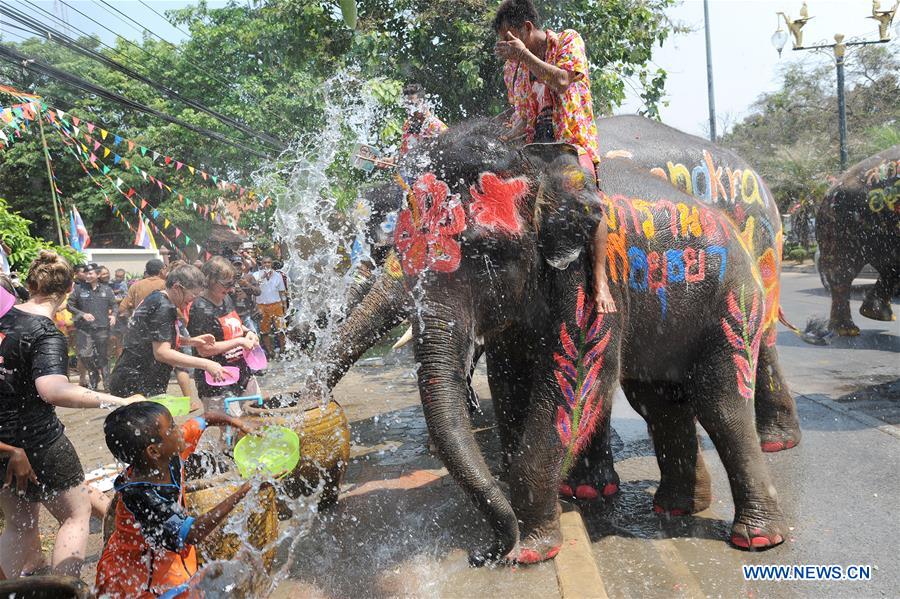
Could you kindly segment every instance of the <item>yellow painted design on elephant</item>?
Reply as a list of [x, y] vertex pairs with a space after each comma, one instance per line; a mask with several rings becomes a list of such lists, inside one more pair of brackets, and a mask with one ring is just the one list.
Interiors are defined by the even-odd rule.
[[695, 237], [701, 237], [703, 233], [698, 210], [696, 206], [689, 207], [682, 203], [678, 203], [677, 208], [680, 215], [681, 235], [685, 237], [692, 235]]
[[391, 251], [385, 262], [385, 270], [389, 276], [395, 279], [400, 279], [403, 275], [402, 266], [395, 252]]
[[655, 237], [654, 213], [651, 209], [653, 205], [649, 202], [636, 199], [632, 201], [632, 208], [645, 217], [641, 224], [642, 229], [644, 234], [647, 239], [651, 239]]
[[669, 177], [671, 183], [689, 195], [693, 195], [690, 171], [682, 164], [675, 164], [671, 162], [667, 162]]

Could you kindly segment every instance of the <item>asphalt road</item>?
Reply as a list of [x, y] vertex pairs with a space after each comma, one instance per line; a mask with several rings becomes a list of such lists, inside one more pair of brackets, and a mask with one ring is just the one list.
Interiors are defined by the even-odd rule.
[[[782, 368], [797, 399], [804, 437], [798, 448], [766, 456], [789, 528], [785, 544], [763, 553], [745, 553], [725, 544], [734, 510], [725, 473], [708, 438], [704, 437], [705, 457], [713, 478], [714, 503], [709, 509], [695, 516], [664, 521], [652, 513], [652, 494], [660, 477], [643, 421], [619, 395], [614, 403], [613, 426], [617, 434], [617, 469], [622, 479], [622, 493], [611, 503], [581, 506], [597, 561], [609, 597], [896, 597], [900, 592], [900, 430], [897, 426], [900, 409], [900, 324], [876, 322], [857, 315], [862, 293], [855, 293], [851, 308], [863, 333], [857, 338], [833, 338], [828, 346], [811, 346], [786, 331], [779, 334], [778, 342]], [[756, 564], [871, 566], [870, 581], [745, 581], [741, 566]], [[783, 274], [782, 306], [788, 319], [803, 328], [808, 318], [828, 316], [829, 300], [815, 273], [788, 271]]]
[[[619, 394], [613, 412], [617, 466], [623, 490], [613, 501], [580, 505], [605, 589], [610, 597], [790, 597], [799, 596], [894, 597], [900, 589], [900, 500], [900, 432], [898, 428], [900, 369], [900, 333], [897, 323], [874, 322], [856, 316], [863, 333], [856, 339], [832, 339], [828, 346], [810, 346], [785, 330], [778, 337], [782, 366], [798, 402], [804, 437], [799, 447], [767, 457], [789, 528], [785, 544], [771, 551], [751, 554], [734, 549], [725, 543], [734, 511], [725, 473], [709, 440], [705, 440], [705, 457], [713, 478], [714, 504], [697, 516], [664, 521], [652, 513], [652, 495], [660, 476], [643, 421]], [[316, 519], [298, 543], [296, 562], [277, 597], [299, 596], [559, 597], [558, 573], [550, 563], [524, 568], [468, 568], [464, 550], [487, 540], [489, 529], [437, 459], [426, 450], [427, 436], [409, 356], [402, 353], [359, 363], [334, 392], [351, 419], [355, 447], [338, 507]], [[755, 564], [871, 565], [869, 582], [748, 582], [740, 567]], [[803, 329], [808, 318], [826, 316], [829, 301], [815, 273], [784, 272], [782, 305], [788, 318]], [[482, 365], [473, 383], [485, 402], [485, 414], [475, 419], [476, 436], [490, 464], [496, 466], [496, 436]], [[584, 597], [598, 596], [596, 588], [581, 588]]]

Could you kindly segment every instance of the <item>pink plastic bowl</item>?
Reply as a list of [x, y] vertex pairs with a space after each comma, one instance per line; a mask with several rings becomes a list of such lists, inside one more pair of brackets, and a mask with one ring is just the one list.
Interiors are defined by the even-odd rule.
[[224, 376], [222, 381], [215, 381], [208, 372], [205, 372], [205, 381], [211, 386], [225, 386], [237, 383], [240, 377], [240, 372], [239, 368], [232, 366], [223, 366]]
[[257, 345], [251, 350], [244, 350], [244, 358], [248, 366], [251, 370], [258, 371], [265, 370], [269, 364], [265, 352], [261, 346]]

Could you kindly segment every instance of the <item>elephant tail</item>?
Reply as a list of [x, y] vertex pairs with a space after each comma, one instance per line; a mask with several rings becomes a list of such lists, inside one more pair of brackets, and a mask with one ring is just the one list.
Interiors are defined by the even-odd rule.
[[814, 345], [827, 345], [829, 339], [831, 334], [824, 320], [815, 318], [811, 319], [807, 322], [806, 329], [802, 331], [788, 320], [780, 306], [779, 305], [778, 316], [778, 321], [805, 342]]

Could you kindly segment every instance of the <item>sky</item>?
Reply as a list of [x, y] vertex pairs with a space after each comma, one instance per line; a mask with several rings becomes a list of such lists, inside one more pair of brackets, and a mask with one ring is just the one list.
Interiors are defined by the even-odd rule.
[[[770, 40], [778, 25], [776, 12], [785, 12], [792, 19], [798, 18], [802, 2], [793, 0], [710, 0], [709, 4], [713, 73], [718, 134], [722, 134], [722, 125], [741, 120], [759, 94], [779, 89], [779, 68], [798, 61], [813, 63], [833, 63], [831, 52], [819, 54], [807, 51], [791, 51], [791, 41], [785, 46], [780, 59]], [[703, 4], [702, 0], [687, 0], [667, 13], [670, 17], [691, 27], [693, 32], [672, 37], [653, 52], [653, 62], [666, 70], [669, 74], [666, 88], [669, 105], [661, 109], [662, 121], [693, 134], [708, 135], [708, 111]], [[877, 22], [866, 17], [871, 14], [872, 0], [810, 0], [807, 4], [811, 19], [803, 29], [803, 44], [833, 43], [834, 33], [844, 33], [845, 41], [857, 37], [867, 40], [878, 39]], [[633, 112], [640, 107], [639, 97], [632, 93], [627, 102], [616, 112], [623, 113]], [[882, 8], [893, 6], [893, 0], [882, 0]], [[895, 27], [900, 19], [898, 14], [891, 37], [900, 37]], [[895, 47], [900, 43], [896, 39], [890, 43]]]
[[[798, 18], [802, 2], [797, 0], [710, 0], [711, 35], [715, 97], [719, 135], [725, 125], [732, 124], [747, 115], [749, 107], [760, 94], [779, 88], [779, 68], [793, 62], [828, 63], [831, 59], [828, 53], [793, 52], [789, 41], [780, 58], [769, 40], [778, 26], [776, 11], [786, 12], [791, 18]], [[682, 130], [699, 135], [708, 134], [708, 110], [702, 0], [686, 0], [668, 12], [671, 18], [690, 27], [693, 32], [671, 37], [663, 46], [654, 50], [653, 62], [669, 72], [666, 89], [668, 105], [660, 109], [663, 121]], [[115, 32], [133, 40], [140, 39], [142, 27], [115, 13], [115, 9], [167, 40], [176, 43], [186, 36], [146, 6], [160, 13], [194, 3], [180, 0], [145, 0], [144, 4], [134, 0], [6, 0], [1, 1], [31, 14], [46, 16], [35, 9], [35, 5], [66, 20], [71, 26], [86, 32], [99, 35], [104, 42], [112, 43], [114, 35], [77, 12], [82, 12]], [[804, 27], [804, 44], [832, 42], [834, 33], [843, 33], [848, 38], [877, 39], [877, 22], [866, 18], [871, 12], [871, 0], [809, 0], [808, 5], [812, 20]], [[632, 92], [618, 113], [635, 112], [640, 106], [639, 96]], [[225, 2], [213, 0], [207, 3], [212, 7], [223, 6]], [[14, 31], [0, 23], [3, 35]], [[896, 22], [891, 34], [896, 38], [900, 36]], [[882, 0], [883, 8], [893, 4], [893, 0]]]

